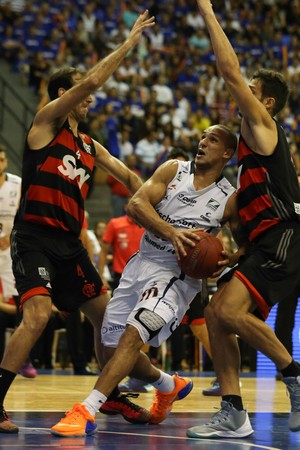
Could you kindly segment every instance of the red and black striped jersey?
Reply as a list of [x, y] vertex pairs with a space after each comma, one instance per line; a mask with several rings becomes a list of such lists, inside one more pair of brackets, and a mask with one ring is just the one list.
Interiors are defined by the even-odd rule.
[[79, 131], [77, 138], [73, 133], [67, 120], [52, 141], [45, 147], [37, 151], [29, 148], [26, 140], [23, 158], [21, 203], [15, 219], [16, 223], [21, 221], [32, 222], [47, 226], [70, 231], [78, 236], [81, 230], [84, 218], [84, 202], [87, 196], [91, 181], [95, 158], [95, 147], [91, 138]]
[[249, 148], [243, 138], [240, 137], [238, 152], [238, 179], [237, 188], [239, 208], [239, 212], [242, 223], [245, 227], [250, 241], [254, 240], [258, 236], [267, 229], [282, 221], [300, 220], [300, 190], [296, 173], [291, 157], [287, 141], [283, 129], [275, 120], [278, 134], [278, 142], [273, 154], [268, 156], [255, 153]]

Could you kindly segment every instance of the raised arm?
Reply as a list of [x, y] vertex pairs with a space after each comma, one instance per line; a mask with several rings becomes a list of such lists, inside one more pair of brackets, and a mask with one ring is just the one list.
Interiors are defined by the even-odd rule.
[[139, 176], [134, 172], [127, 167], [124, 163], [110, 154], [107, 149], [97, 142], [95, 140], [94, 142], [96, 149], [96, 156], [95, 165], [99, 168], [103, 169], [110, 173], [113, 177], [117, 179], [125, 185], [132, 195], [142, 186], [143, 182]]
[[37, 115], [35, 121], [40, 124], [44, 121], [49, 122], [59, 118], [67, 116], [70, 111], [77, 105], [83, 101], [105, 83], [105, 82], [113, 73], [131, 49], [135, 47], [139, 41], [144, 30], [154, 25], [154, 17], [148, 17], [148, 10], [144, 11], [135, 22], [128, 37], [123, 44], [89, 70], [85, 76], [80, 80], [70, 89], [57, 99], [51, 102], [41, 109]]
[[266, 154], [272, 153], [277, 143], [277, 137], [276, 126], [266, 108], [265, 104], [256, 97], [255, 87], [249, 87], [242, 76], [238, 59], [227, 37], [221, 27], [213, 11], [213, 8], [210, 0], [197, 0], [200, 13], [204, 20], [209, 33], [219, 72], [224, 80], [229, 91], [236, 102], [239, 109], [243, 117], [242, 124], [241, 133], [253, 150]]

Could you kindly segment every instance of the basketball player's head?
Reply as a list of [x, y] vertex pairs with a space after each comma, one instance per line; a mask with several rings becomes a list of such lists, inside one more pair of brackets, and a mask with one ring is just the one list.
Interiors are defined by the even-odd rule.
[[283, 76], [278, 72], [271, 70], [264, 69], [260, 69], [255, 71], [251, 79], [249, 86], [253, 93], [265, 106], [269, 113], [273, 116], [277, 115], [284, 107], [287, 101], [289, 94], [289, 90], [288, 85]]
[[81, 79], [84, 73], [75, 68], [71, 67], [63, 67], [57, 71], [52, 74], [49, 80], [48, 85], [48, 94], [51, 101], [59, 97], [60, 93], [59, 94], [60, 89], [69, 90], [76, 82], [76, 81]]
[[198, 151], [195, 160], [197, 166], [204, 168], [205, 166], [208, 168], [214, 166], [218, 166], [219, 169], [227, 163], [233, 156], [237, 148], [238, 140], [236, 134], [228, 126], [221, 124], [217, 124], [211, 126], [205, 130], [204, 130], [198, 145]]

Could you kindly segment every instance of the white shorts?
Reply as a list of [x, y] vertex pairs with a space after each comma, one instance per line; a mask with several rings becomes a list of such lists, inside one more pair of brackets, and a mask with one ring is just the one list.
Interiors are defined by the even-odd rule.
[[[138, 329], [141, 338], [144, 343], [149, 343], [151, 346], [158, 347], [165, 341], [180, 324], [184, 315], [195, 296], [201, 289], [201, 281], [190, 278], [191, 277], [180, 276], [181, 272], [178, 266], [169, 268], [167, 264], [163, 265], [141, 257], [142, 256], [138, 253], [130, 259], [125, 268], [122, 275], [119, 286], [114, 292], [114, 294], [107, 306], [103, 321], [102, 330], [102, 342], [105, 346], [116, 348], [127, 323]], [[150, 339], [150, 334], [140, 321], [135, 318], [136, 313], [141, 309], [146, 309], [154, 312], [166, 322], [157, 335]]]
[[14, 276], [12, 270], [12, 262], [10, 254], [10, 248], [0, 252], [0, 277], [2, 285], [3, 293], [3, 297], [8, 298], [18, 295], [15, 285], [15, 281]]

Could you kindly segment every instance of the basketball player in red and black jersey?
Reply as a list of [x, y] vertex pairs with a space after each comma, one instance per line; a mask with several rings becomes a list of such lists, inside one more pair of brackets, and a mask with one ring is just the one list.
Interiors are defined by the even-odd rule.
[[84, 203], [88, 192], [94, 165], [103, 168], [124, 184], [133, 195], [141, 185], [141, 180], [120, 161], [112, 156], [103, 146], [78, 130], [78, 123], [86, 118], [92, 99], [92, 94], [108, 79], [131, 49], [138, 43], [143, 31], [154, 25], [154, 19], [145, 10], [136, 20], [128, 37], [122, 45], [104, 59], [98, 63], [84, 75], [72, 68], [63, 68], [51, 76], [48, 88], [50, 102], [37, 112], [27, 136], [23, 160], [22, 191], [20, 206], [16, 216], [11, 238], [11, 248], [14, 274], [23, 312], [23, 320], [13, 335], [6, 349], [0, 368], [0, 432], [9, 433], [18, 433], [18, 427], [9, 420], [3, 406], [4, 398], [10, 386], [30, 351], [45, 327], [51, 314], [52, 301], [59, 310], [71, 312], [79, 308], [94, 325], [96, 351], [100, 366], [100, 333], [103, 314], [108, 298], [106, 290], [79, 237], [84, 217]]
[[284, 106], [288, 97], [288, 86], [281, 74], [270, 70], [258, 70], [254, 74], [248, 86], [241, 74], [238, 58], [215, 16], [210, 0], [197, 0], [198, 6], [208, 30], [216, 59], [218, 69], [241, 113], [241, 133], [238, 151], [238, 193], [239, 214], [250, 243], [250, 249], [246, 257], [242, 259], [229, 282], [222, 284], [205, 310], [215, 370], [221, 386], [222, 398], [221, 409], [208, 424], [188, 429], [188, 436], [196, 438], [227, 437], [244, 437], [253, 433], [247, 413], [243, 408], [239, 384], [239, 368], [240, 358], [236, 334], [244, 341], [270, 358], [282, 373], [284, 382], [290, 394], [291, 408], [289, 427], [291, 431], [300, 431], [300, 365], [296, 362], [277, 338], [272, 329], [264, 322], [270, 310], [276, 303], [300, 294], [300, 273], [298, 264], [300, 249], [300, 192], [296, 173], [292, 163], [286, 138], [282, 129], [274, 117]]

